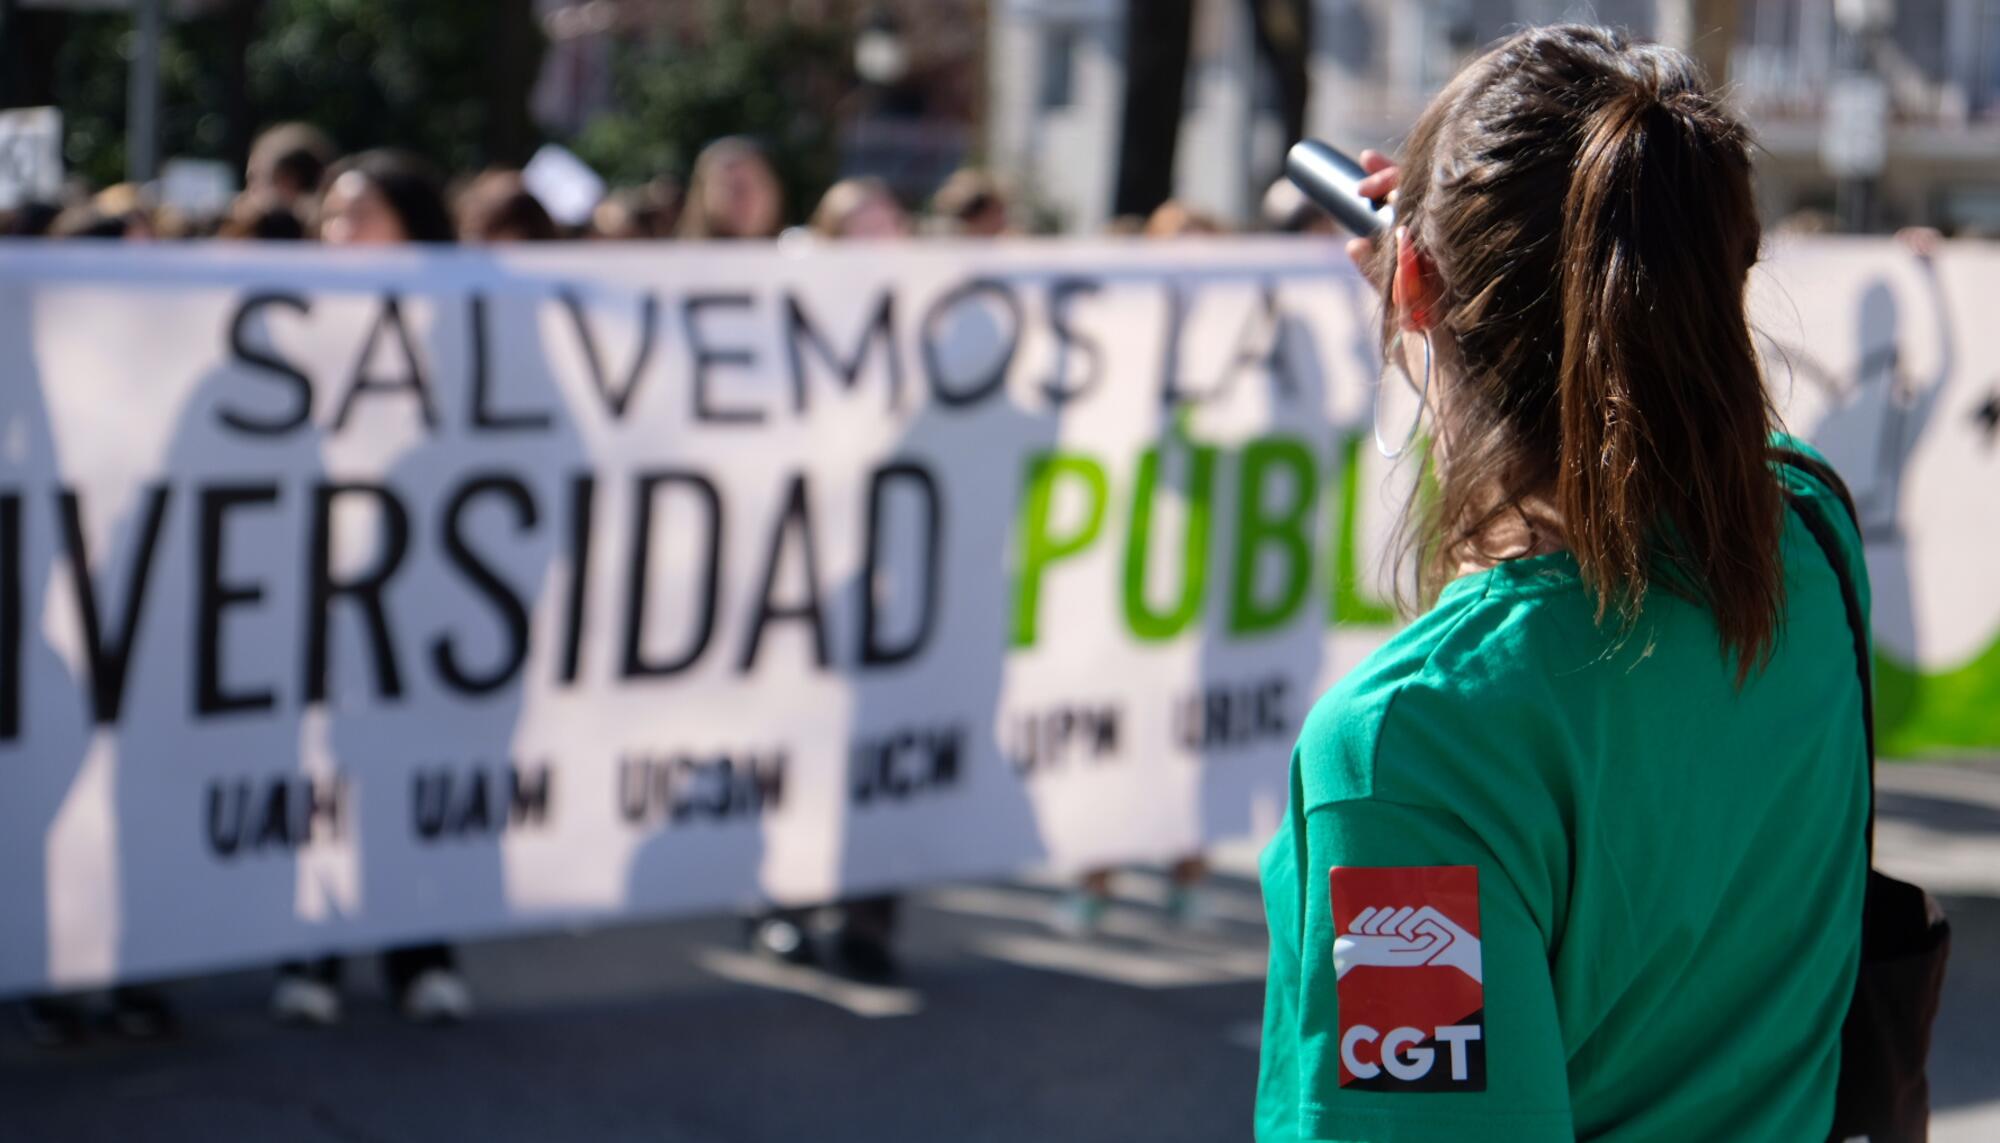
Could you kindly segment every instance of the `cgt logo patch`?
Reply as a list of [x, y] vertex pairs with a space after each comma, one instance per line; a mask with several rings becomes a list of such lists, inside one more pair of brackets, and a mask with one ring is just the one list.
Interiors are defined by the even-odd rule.
[[1377, 868], [1335, 867], [1330, 871], [1342, 1088], [1380, 1091], [1484, 1091], [1486, 1080], [1477, 866]]

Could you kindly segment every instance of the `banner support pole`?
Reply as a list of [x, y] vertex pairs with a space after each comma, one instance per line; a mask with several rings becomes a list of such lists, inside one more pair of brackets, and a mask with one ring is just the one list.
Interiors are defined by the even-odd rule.
[[163, 27], [162, 0], [135, 0], [135, 48], [128, 77], [128, 127], [126, 140], [127, 180], [136, 184], [146, 184], [156, 176], [158, 161], [158, 126], [160, 95], [159, 60]]

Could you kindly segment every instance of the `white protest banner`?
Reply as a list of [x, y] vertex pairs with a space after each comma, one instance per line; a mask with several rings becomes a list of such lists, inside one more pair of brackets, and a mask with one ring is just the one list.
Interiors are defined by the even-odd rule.
[[2000, 291], [2000, 245], [1977, 242], [1947, 243], [1935, 257], [1920, 257], [1888, 239], [1822, 239], [1776, 243], [1754, 279], [1752, 315], [1765, 357], [1768, 384], [1790, 427], [1821, 449], [1843, 475], [1857, 502], [1869, 562], [1876, 658], [1876, 731], [1883, 756], [2000, 752], [2000, 494], [2000, 327], [1984, 320], [1985, 304]]
[[[1393, 619], [1378, 572], [1405, 483], [1366, 444], [1377, 358], [1373, 299], [1332, 244], [1246, 241], [1165, 245], [1046, 243], [770, 248], [675, 246], [438, 253], [10, 246], [0, 259], [0, 905], [12, 919], [0, 948], [0, 991], [140, 978], [327, 951], [848, 893], [1019, 869], [1167, 857], [1276, 824], [1291, 741], [1315, 694], [1387, 637]], [[1992, 464], [1972, 400], [2000, 353], [1958, 322], [1948, 358], [1921, 344], [1942, 297], [1976, 297], [2000, 277], [1989, 255], [1947, 255], [1927, 275], [1902, 248], [1881, 243], [1781, 251], [1757, 297], [1801, 381], [1792, 407], [1852, 467], [1877, 388], [1905, 412], [1936, 402], [1874, 498], [1901, 505], [1911, 637], [1882, 636], [1882, 653], [1906, 669], [1904, 742], [1927, 748], [2000, 743], [1954, 696], [1995, 694], [1992, 662], [1931, 628], [2000, 627], [1930, 568], [1993, 572], [1992, 508], [1972, 494]], [[1893, 296], [1888, 370], [1852, 323], [1882, 288]]]
[[6, 396], [0, 558], [0, 907], [10, 917], [0, 987], [160, 974], [389, 941], [780, 900], [807, 903], [872, 887], [1192, 851], [1209, 838], [1272, 827], [1282, 810], [1290, 739], [1316, 691], [1382, 639], [1390, 612], [1367, 581], [1393, 508], [1363, 444], [1373, 366], [1372, 298], [1328, 245], [815, 247], [668, 247], [441, 254], [16, 246], [0, 259], [0, 372]]
[[0, 110], [0, 210], [11, 210], [32, 202], [54, 203], [60, 195], [63, 175], [61, 112], [54, 106]]

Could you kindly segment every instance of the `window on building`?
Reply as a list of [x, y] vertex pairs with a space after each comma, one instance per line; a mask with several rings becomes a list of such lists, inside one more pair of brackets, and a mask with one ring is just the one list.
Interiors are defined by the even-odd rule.
[[1992, 116], [2000, 113], [2000, 0], [1983, 0], [1976, 25], [1978, 29], [1974, 54], [1976, 75], [1972, 100], [1974, 113]]
[[1067, 108], [1075, 102], [1075, 77], [1079, 32], [1074, 26], [1056, 24], [1047, 28], [1041, 39], [1042, 56], [1041, 61], [1039, 103], [1044, 110]]
[[1282, 112], [1279, 86], [1276, 73], [1260, 52], [1253, 61], [1253, 86], [1252, 90], [1253, 110], [1258, 113], [1277, 115]]
[[1934, 82], [1947, 75], [1945, 35], [1947, 22], [1945, 0], [1901, 0], [1896, 4], [1892, 33], [1895, 44], [1905, 57], [1923, 76]]

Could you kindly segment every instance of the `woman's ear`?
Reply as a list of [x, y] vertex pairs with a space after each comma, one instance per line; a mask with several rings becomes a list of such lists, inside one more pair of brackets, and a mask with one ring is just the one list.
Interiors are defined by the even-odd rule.
[[1433, 326], [1433, 312], [1438, 293], [1435, 266], [1427, 256], [1417, 248], [1405, 227], [1398, 227], [1395, 233], [1397, 248], [1397, 262], [1392, 284], [1391, 303], [1401, 309], [1401, 321], [1404, 328], [1426, 331]]

